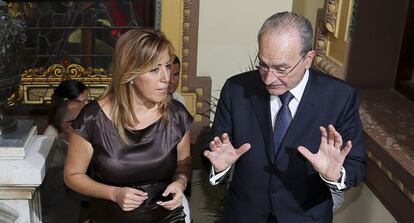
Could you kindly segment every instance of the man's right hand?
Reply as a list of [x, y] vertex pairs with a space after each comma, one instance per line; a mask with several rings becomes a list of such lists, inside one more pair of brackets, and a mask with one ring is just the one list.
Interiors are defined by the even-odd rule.
[[203, 151], [204, 156], [208, 158], [212, 164], [215, 171], [219, 172], [223, 171], [239, 159], [239, 157], [249, 150], [251, 146], [248, 142], [242, 145], [237, 149], [234, 148], [230, 141], [229, 137], [227, 133], [223, 133], [221, 137], [216, 136], [209, 144], [210, 150]]

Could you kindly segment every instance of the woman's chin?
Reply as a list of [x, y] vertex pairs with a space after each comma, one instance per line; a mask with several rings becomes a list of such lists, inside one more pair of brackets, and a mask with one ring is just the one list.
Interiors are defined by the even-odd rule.
[[161, 103], [167, 100], [167, 95], [166, 93], [164, 94], [158, 95], [154, 95], [154, 97], [152, 97], [153, 101], [156, 103]]

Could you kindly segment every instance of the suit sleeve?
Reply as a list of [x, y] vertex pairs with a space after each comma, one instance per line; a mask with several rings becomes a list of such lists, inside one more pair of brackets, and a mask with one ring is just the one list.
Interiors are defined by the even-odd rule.
[[222, 89], [215, 113], [214, 122], [212, 126], [210, 137], [211, 141], [215, 136], [219, 136], [224, 133], [228, 133], [228, 134], [231, 140], [232, 138], [232, 125], [233, 127], [232, 123], [231, 94], [230, 96], [231, 88], [231, 83], [227, 80]]
[[349, 189], [357, 185], [362, 182], [365, 176], [366, 171], [365, 154], [365, 149], [363, 137], [363, 132], [362, 125], [359, 114], [359, 98], [356, 91], [352, 89], [342, 114], [341, 115], [336, 126], [337, 130], [342, 135], [344, 143], [350, 139], [352, 143], [352, 147], [350, 152], [347, 156], [344, 162], [343, 166], [346, 171], [346, 181], [345, 179], [346, 188]]

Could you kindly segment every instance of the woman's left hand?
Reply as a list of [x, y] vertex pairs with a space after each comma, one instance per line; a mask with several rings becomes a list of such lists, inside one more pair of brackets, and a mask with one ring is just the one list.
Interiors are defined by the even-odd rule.
[[184, 188], [182, 184], [176, 180], [169, 185], [163, 193], [162, 196], [166, 197], [171, 194], [173, 198], [172, 200], [164, 201], [158, 201], [157, 204], [169, 210], [173, 210], [181, 206], [182, 206], [183, 200], [183, 196], [184, 196], [183, 192]]

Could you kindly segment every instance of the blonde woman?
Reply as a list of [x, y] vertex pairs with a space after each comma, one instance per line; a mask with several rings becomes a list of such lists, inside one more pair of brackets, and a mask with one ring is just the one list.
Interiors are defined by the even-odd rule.
[[[181, 103], [171, 100], [167, 95], [173, 49], [171, 44], [162, 33], [146, 29], [134, 29], [123, 34], [117, 42], [113, 58], [113, 79], [106, 93], [98, 100], [90, 102], [82, 111], [72, 125], [74, 130], [70, 137], [68, 154], [64, 174], [66, 184], [75, 191], [90, 196], [90, 217], [92, 222], [184, 222], [185, 215], [182, 210], [183, 192], [190, 177], [191, 165], [189, 127], [193, 119]], [[89, 164], [92, 169], [92, 177], [86, 174]]]

